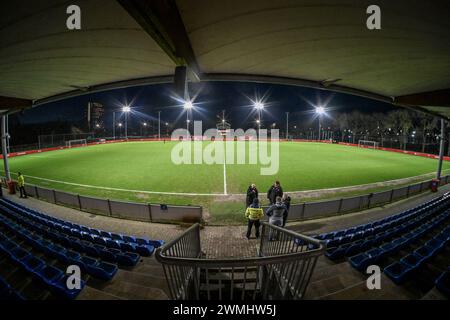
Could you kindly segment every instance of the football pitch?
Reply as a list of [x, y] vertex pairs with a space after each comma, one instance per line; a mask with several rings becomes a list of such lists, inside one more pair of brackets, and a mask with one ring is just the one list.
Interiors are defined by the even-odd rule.
[[[258, 186], [262, 199], [269, 186], [276, 180], [280, 180], [284, 190], [288, 192], [333, 188], [366, 184], [422, 175], [436, 170], [437, 160], [397, 153], [332, 144], [292, 142], [281, 142], [279, 148], [279, 171], [273, 175], [260, 175], [260, 164], [174, 164], [171, 159], [172, 150], [178, 142], [156, 142], [141, 142], [113, 143], [45, 152], [10, 158], [10, 169], [14, 178], [16, 173], [20, 171], [25, 175], [27, 183], [86, 195], [136, 201], [150, 201], [173, 204], [204, 204], [214, 198], [221, 198], [225, 195], [237, 195], [244, 194], [249, 184], [254, 183]], [[443, 170], [450, 168], [450, 164], [445, 161]], [[203, 142], [202, 147], [206, 148], [211, 142]]]

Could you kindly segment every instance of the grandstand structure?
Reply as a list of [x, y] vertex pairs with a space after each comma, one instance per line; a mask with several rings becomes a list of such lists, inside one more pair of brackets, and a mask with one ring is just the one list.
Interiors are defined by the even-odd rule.
[[[285, 84], [347, 93], [425, 112], [441, 118], [440, 152], [436, 180], [441, 178], [446, 120], [450, 120], [450, 42], [441, 40], [450, 38], [449, 1], [379, 1], [383, 11], [382, 30], [369, 30], [364, 23], [367, 16], [367, 1], [329, 1], [280, 0], [275, 7], [272, 0], [247, 1], [229, 0], [80, 1], [84, 18], [80, 30], [68, 30], [64, 17], [67, 0], [33, 1], [2, 1], [0, 5], [2, 24], [0, 31], [0, 100], [2, 151], [6, 180], [11, 181], [8, 161], [6, 115], [68, 98], [112, 89], [172, 82], [181, 97], [188, 97], [189, 82], [212, 81], [232, 81]], [[272, 241], [267, 240], [265, 232], [252, 260], [237, 258], [227, 261], [202, 257], [197, 224], [166, 244], [162, 240], [115, 233], [56, 218], [50, 212], [40, 212], [4, 197], [0, 201], [0, 299], [61, 299], [127, 298], [220, 299], [237, 292], [242, 299], [251, 298], [317, 299], [392, 298], [421, 299], [436, 289], [435, 298], [448, 298], [450, 285], [449, 244], [450, 198], [446, 193], [374, 221], [309, 237], [264, 225], [279, 237]], [[367, 290], [364, 268], [375, 263], [382, 268], [384, 289], [372, 292]], [[81, 288], [68, 289], [65, 267], [75, 264], [82, 269]], [[130, 278], [150, 286], [143, 288], [129, 285]], [[238, 268], [244, 281], [236, 284], [234, 268]], [[246, 279], [251, 279], [252, 289], [245, 288]], [[193, 243], [187, 255], [182, 250]], [[221, 262], [233, 269], [222, 270]], [[428, 18], [418, 20], [425, 12]], [[330, 274], [336, 282], [329, 283]], [[153, 256], [156, 252], [160, 264]]]

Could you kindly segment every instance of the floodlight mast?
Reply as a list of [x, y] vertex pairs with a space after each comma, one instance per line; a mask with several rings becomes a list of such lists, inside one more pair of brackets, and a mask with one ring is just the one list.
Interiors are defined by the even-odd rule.
[[125, 139], [128, 140], [128, 133], [127, 128], [128, 118], [128, 114], [131, 110], [130, 106], [127, 105], [122, 108], [122, 112], [126, 113], [125, 114]]
[[318, 135], [318, 141], [322, 140], [321, 139], [321, 117], [324, 113], [325, 115], [325, 110], [323, 106], [319, 106], [315, 108], [316, 115], [317, 113], [318, 115], [319, 128]]
[[186, 124], [187, 134], [189, 134], [189, 113], [192, 108], [193, 108], [193, 103], [189, 100], [187, 100], [184, 102], [184, 106], [183, 106], [186, 111]]
[[255, 101], [257, 102], [254, 102], [254, 108], [257, 110], [258, 114], [258, 118], [257, 122], [258, 126], [258, 139], [260, 135], [261, 123], [262, 111], [264, 108], [265, 107], [263, 103], [259, 101]]

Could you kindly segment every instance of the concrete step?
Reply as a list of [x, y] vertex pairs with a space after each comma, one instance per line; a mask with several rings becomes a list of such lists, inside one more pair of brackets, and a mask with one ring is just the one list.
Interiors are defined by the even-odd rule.
[[337, 292], [346, 288], [352, 286], [365, 280], [365, 276], [352, 268], [347, 264], [342, 264], [341, 270], [333, 272], [329, 272], [321, 276], [320, 276], [310, 283], [306, 292], [305, 297], [307, 299], [315, 299], [320, 298], [333, 293]]
[[412, 296], [410, 292], [402, 287], [395, 284], [388, 278], [383, 274], [381, 274], [381, 290], [371, 290], [367, 288], [366, 280], [355, 283], [347, 287], [320, 297], [318, 297], [319, 299], [334, 300], [370, 300], [374, 299], [381, 300], [402, 300], [415, 299], [416, 297]]
[[323, 266], [319, 268], [315, 268], [311, 278], [311, 282], [314, 282], [323, 279], [329, 278], [337, 274], [349, 273], [350, 274], [357, 276], [365, 276], [357, 270], [352, 267], [347, 261], [346, 261], [338, 263], [334, 263], [330, 265], [323, 265]]
[[123, 300], [123, 299], [115, 295], [99, 290], [89, 286], [86, 286], [79, 295], [78, 295], [76, 300]]
[[149, 287], [131, 283], [132, 282], [120, 281], [114, 279], [113, 281], [101, 284], [92, 285], [94, 288], [123, 299], [136, 300], [164, 300], [168, 299], [168, 295], [161, 289], [156, 287]]
[[148, 274], [139, 273], [135, 272], [131, 272], [123, 270], [120, 270], [116, 276], [114, 280], [123, 282], [127, 282], [138, 285], [151, 288], [157, 288], [163, 290], [169, 296], [169, 289], [165, 277], [155, 276]]
[[435, 287], [432, 289], [426, 294], [420, 299], [422, 300], [447, 300], [449, 299], [438, 290]]

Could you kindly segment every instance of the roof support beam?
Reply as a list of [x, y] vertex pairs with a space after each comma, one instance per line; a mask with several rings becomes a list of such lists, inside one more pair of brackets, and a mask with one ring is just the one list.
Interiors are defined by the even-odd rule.
[[435, 91], [425, 92], [415, 94], [400, 96], [396, 97], [394, 101], [397, 104], [404, 105], [427, 106], [450, 107], [450, 89], [445, 89], [443, 90], [439, 90]]
[[177, 6], [175, 0], [117, 0], [119, 3], [140, 25], [158, 44], [175, 63], [178, 66], [188, 66], [190, 80], [199, 81], [201, 72], [198, 64], [182, 19]]
[[9, 109], [7, 110], [22, 109], [27, 108], [32, 106], [32, 100], [18, 98], [10, 97], [0, 96], [0, 109]]

